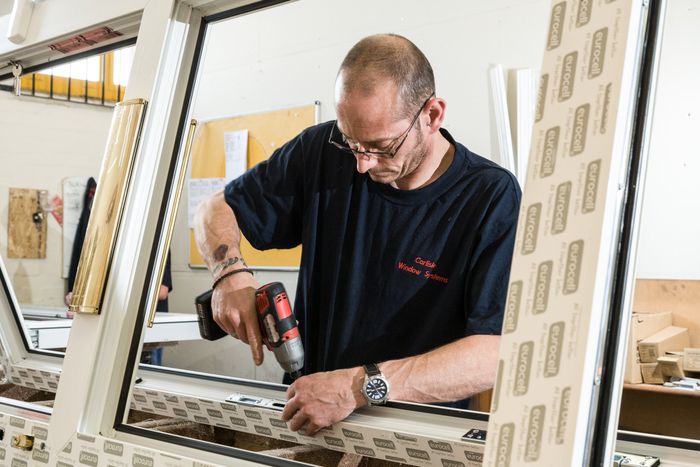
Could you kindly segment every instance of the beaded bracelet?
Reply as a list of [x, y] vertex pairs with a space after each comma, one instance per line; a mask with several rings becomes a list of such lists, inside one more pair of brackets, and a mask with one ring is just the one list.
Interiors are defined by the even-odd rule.
[[235, 274], [242, 272], [246, 272], [252, 274], [250, 275], [254, 275], [253, 271], [251, 269], [245, 268], [240, 268], [228, 272], [222, 275], [214, 281], [213, 285], [212, 286], [212, 290], [215, 289], [218, 284], [224, 279]]
[[224, 260], [215, 266], [214, 271], [212, 272], [217, 273], [229, 267], [234, 265], [240, 261], [244, 266], [244, 267], [247, 266], [245, 262], [242, 257], [233, 257]]

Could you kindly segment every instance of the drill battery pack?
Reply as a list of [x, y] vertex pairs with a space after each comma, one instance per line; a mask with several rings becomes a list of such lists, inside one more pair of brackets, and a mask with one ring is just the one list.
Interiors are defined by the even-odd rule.
[[224, 330], [220, 328], [213, 318], [212, 301], [213, 290], [209, 290], [195, 298], [196, 312], [197, 312], [199, 332], [202, 338], [210, 341], [214, 341], [226, 336], [228, 335]]

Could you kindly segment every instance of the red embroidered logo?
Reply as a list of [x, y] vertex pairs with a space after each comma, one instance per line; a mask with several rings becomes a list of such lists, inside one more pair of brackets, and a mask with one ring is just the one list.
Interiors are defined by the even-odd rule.
[[407, 264], [402, 261], [397, 264], [397, 269], [417, 276], [421, 276], [431, 280], [432, 280], [446, 284], [450, 281], [447, 277], [434, 273], [433, 270], [437, 268], [437, 264], [434, 261], [417, 256], [413, 262], [415, 266], [411, 264]]

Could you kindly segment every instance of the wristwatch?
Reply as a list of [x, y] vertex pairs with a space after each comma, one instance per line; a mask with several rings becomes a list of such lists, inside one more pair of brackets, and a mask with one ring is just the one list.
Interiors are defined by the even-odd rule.
[[388, 400], [389, 386], [388, 382], [376, 364], [364, 365], [365, 375], [364, 382], [361, 391], [369, 405], [382, 405]]

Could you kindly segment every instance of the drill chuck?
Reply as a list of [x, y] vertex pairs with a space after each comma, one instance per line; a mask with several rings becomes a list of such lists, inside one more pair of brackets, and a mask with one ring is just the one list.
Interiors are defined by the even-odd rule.
[[273, 352], [277, 361], [284, 371], [292, 375], [296, 372], [299, 372], [303, 367], [303, 360], [304, 352], [301, 338], [297, 337], [284, 343], [278, 347], [273, 347]]

